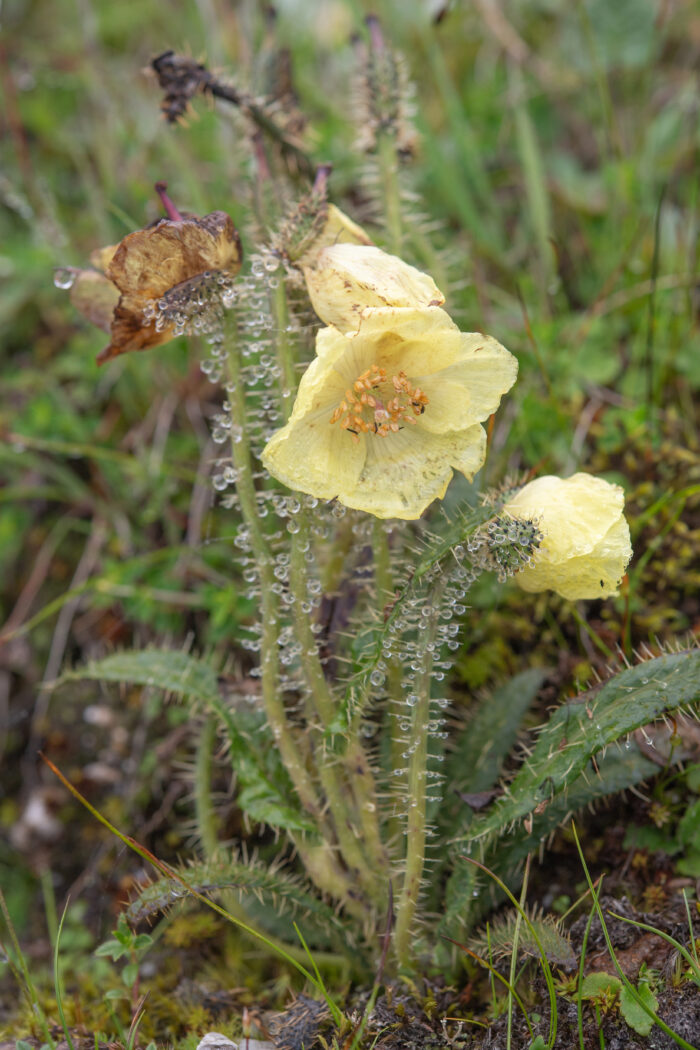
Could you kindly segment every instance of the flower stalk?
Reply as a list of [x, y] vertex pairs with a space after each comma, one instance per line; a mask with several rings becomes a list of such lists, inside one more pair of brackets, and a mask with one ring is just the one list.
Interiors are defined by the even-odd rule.
[[426, 850], [428, 731], [436, 634], [443, 586], [439, 583], [428, 600], [431, 613], [424, 628], [425, 638], [422, 646], [423, 666], [415, 685], [416, 702], [411, 711], [411, 722], [409, 734], [409, 757], [406, 798], [406, 850], [403, 883], [397, 906], [395, 934], [395, 955], [401, 968], [410, 969], [414, 957], [412, 939], [414, 932], [413, 928], [421, 890]]

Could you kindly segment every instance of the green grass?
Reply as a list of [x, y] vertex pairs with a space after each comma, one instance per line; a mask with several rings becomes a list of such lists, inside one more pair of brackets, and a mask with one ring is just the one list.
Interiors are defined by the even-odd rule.
[[[182, 341], [95, 367], [103, 335], [81, 320], [51, 280], [54, 265], [85, 265], [91, 249], [118, 240], [160, 214], [152, 183], [164, 178], [177, 205], [200, 214], [220, 207], [233, 215], [249, 254], [259, 236], [247, 207], [252, 167], [242, 123], [230, 108], [217, 114], [201, 99], [187, 127], [169, 127], [160, 117], [157, 84], [142, 73], [152, 56], [169, 47], [200, 57], [244, 87], [265, 92], [279, 45], [291, 51], [300, 108], [310, 121], [309, 149], [314, 161], [334, 164], [330, 195], [360, 222], [367, 219], [348, 88], [356, 60], [349, 38], [369, 10], [379, 15], [388, 39], [404, 53], [416, 90], [418, 146], [405, 178], [435, 229], [430, 244], [420, 223], [406, 233], [405, 258], [440, 275], [451, 312], [464, 328], [490, 331], [520, 359], [520, 379], [492, 434], [491, 479], [516, 470], [565, 473], [593, 466], [627, 485], [639, 523], [628, 599], [612, 603], [592, 630], [610, 630], [603, 644], [626, 646], [692, 626], [685, 603], [660, 586], [653, 556], [662, 556], [677, 590], [694, 584], [686, 546], [697, 536], [698, 436], [692, 405], [700, 380], [696, 62], [689, 32], [693, 3], [659, 6], [648, 0], [547, 0], [500, 4], [508, 22], [484, 16], [485, 5], [454, 3], [437, 25], [423, 2], [343, 0], [317, 5], [281, 2], [274, 32], [255, 3], [206, 2], [119, 4], [9, 0], [3, 8], [4, 167], [0, 179], [0, 323], [3, 382], [0, 392], [0, 618], [33, 627], [14, 640], [10, 668], [16, 717], [0, 733], [0, 749], [9, 761], [0, 799], [0, 831], [16, 822], [37, 689], [64, 666], [125, 646], [160, 641], [232, 650], [231, 673], [246, 672], [246, 657], [236, 645], [251, 610], [238, 594], [230, 550], [236, 518], [214, 502], [208, 479], [216, 452], [207, 427], [221, 396], [199, 373], [196, 346]], [[566, 641], [586, 668], [592, 661], [581, 631], [534, 599], [514, 620], [514, 635], [526, 649], [533, 621], [545, 632], [548, 659]], [[0, 860], [27, 935], [35, 935], [20, 855], [3, 846]], [[167, 787], [160, 782], [121, 799], [120, 827], [158, 809]], [[518, 645], [496, 649], [479, 654], [484, 677], [517, 667]], [[55, 857], [61, 902], [78, 865]], [[145, 713], [141, 728], [155, 736], [169, 719], [158, 707]], [[473, 601], [492, 624], [493, 589], [476, 590]], [[152, 753], [141, 769], [158, 769]]]

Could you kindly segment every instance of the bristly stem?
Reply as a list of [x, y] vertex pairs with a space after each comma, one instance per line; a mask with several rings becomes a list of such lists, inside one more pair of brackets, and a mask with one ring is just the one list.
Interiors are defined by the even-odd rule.
[[237, 349], [234, 336], [235, 320], [229, 324], [229, 346], [226, 358], [227, 378], [227, 390], [234, 419], [238, 425], [235, 437], [231, 442], [232, 461], [236, 472], [236, 489], [243, 520], [248, 532], [261, 582], [261, 680], [263, 701], [269, 725], [285, 765], [305, 809], [316, 818], [321, 817], [321, 805], [287, 720], [283, 702], [279, 690], [278, 610], [274, 590], [273, 560], [265, 538], [258, 512], [253, 476], [251, 455], [246, 426], [246, 409]]
[[397, 151], [395, 136], [389, 132], [383, 132], [378, 136], [377, 151], [379, 166], [384, 217], [387, 232], [388, 248], [392, 254], [399, 254], [401, 249], [402, 235], [402, 224]]
[[406, 803], [406, 851], [404, 880], [398, 904], [395, 934], [395, 951], [400, 967], [410, 967], [414, 956], [412, 940], [413, 927], [421, 886], [425, 861], [427, 794], [428, 723], [430, 714], [431, 686], [436, 636], [444, 581], [440, 581], [429, 598], [431, 613], [421, 630], [423, 637], [423, 667], [415, 682], [416, 703], [412, 710], [409, 744], [409, 761]]
[[[383, 860], [373, 792], [366, 798], [367, 787], [373, 788], [369, 765], [360, 744], [350, 734], [342, 765], [330, 750], [330, 740], [339, 705], [325, 674], [311, 622], [311, 615], [305, 608], [310, 593], [306, 555], [311, 541], [307, 512], [302, 508], [295, 516], [297, 531], [290, 536], [290, 558], [289, 589], [293, 600], [292, 611], [296, 638], [301, 647], [300, 659], [309, 693], [308, 700], [320, 730], [314, 733], [320, 758], [318, 765], [320, 779], [327, 798], [341, 854], [354, 876], [375, 904], [380, 902], [383, 891], [380, 876]], [[275, 316], [277, 356], [283, 383], [282, 396], [283, 410], [286, 418], [288, 400], [294, 392], [296, 384], [292, 348], [288, 335], [289, 312], [284, 283], [281, 279], [275, 291], [273, 307]], [[367, 856], [367, 845], [371, 846], [372, 856]], [[342, 775], [347, 770], [347, 780]]]

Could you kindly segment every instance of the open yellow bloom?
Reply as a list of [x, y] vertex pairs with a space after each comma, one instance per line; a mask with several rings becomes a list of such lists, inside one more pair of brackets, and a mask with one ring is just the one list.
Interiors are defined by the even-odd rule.
[[543, 538], [532, 564], [516, 573], [515, 582], [526, 591], [537, 592], [550, 589], [570, 600], [600, 598], [615, 594], [632, 555], [629, 527], [623, 513], [624, 493], [621, 487], [585, 473], [578, 473], [566, 479], [550, 476], [543, 476], [527, 484], [502, 509], [515, 519], [536, 521]]
[[315, 257], [312, 265], [302, 267], [312, 307], [322, 320], [344, 332], [357, 331], [363, 318], [369, 310], [391, 307], [440, 307], [446, 300], [430, 276], [374, 246], [349, 243], [338, 243], [322, 249]]
[[263, 463], [270, 473], [289, 487], [385, 518], [416, 519], [433, 500], [443, 496], [455, 468], [471, 479], [485, 461], [485, 431], [479, 424], [497, 409], [502, 395], [513, 385], [517, 372], [517, 360], [493, 338], [479, 333], [462, 333], [443, 310], [436, 308], [372, 309], [362, 318], [358, 332], [344, 334], [331, 326], [317, 333], [317, 356], [302, 378], [290, 421], [271, 438], [263, 453]]

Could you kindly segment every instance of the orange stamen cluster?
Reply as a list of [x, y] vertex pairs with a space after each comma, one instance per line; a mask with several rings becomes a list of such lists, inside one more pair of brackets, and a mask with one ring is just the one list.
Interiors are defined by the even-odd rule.
[[428, 403], [428, 396], [418, 387], [413, 387], [403, 371], [388, 378], [385, 370], [374, 364], [354, 381], [352, 388], [348, 388], [343, 399], [333, 413], [329, 422], [339, 422], [341, 427], [351, 433], [355, 441], [359, 441], [359, 434], [364, 433], [383, 437], [399, 431], [404, 424], [416, 424], [415, 417], [421, 415]]

